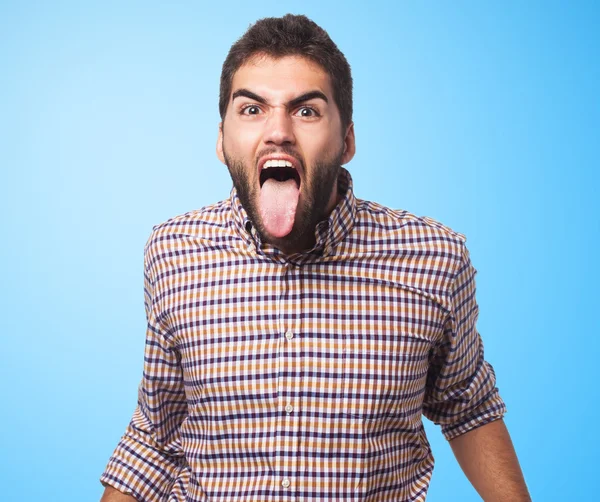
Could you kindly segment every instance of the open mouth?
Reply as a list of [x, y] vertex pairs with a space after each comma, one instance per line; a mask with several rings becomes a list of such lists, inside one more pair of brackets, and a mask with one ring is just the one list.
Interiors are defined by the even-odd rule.
[[283, 238], [291, 233], [294, 225], [299, 202], [301, 178], [295, 158], [270, 158], [260, 165], [259, 181], [260, 185], [260, 193], [258, 199], [258, 205], [263, 226], [266, 232], [276, 238]]
[[259, 181], [261, 188], [266, 181], [270, 179], [280, 182], [284, 182], [293, 179], [296, 183], [297, 188], [299, 188], [301, 181], [299, 173], [293, 166], [291, 162], [284, 160], [268, 160], [263, 166], [260, 173]]

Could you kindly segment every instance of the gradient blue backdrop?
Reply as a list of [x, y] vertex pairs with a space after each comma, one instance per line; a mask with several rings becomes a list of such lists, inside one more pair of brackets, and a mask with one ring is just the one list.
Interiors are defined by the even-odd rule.
[[[2, 443], [0, 497], [7, 501], [98, 501], [102, 490], [98, 478], [134, 411], [142, 368], [145, 324], [142, 283], [142, 250], [153, 224], [228, 196], [232, 182], [214, 154], [218, 120], [217, 103], [220, 67], [230, 45], [257, 17], [305, 12], [327, 30], [351, 62], [355, 81], [356, 157], [350, 164], [357, 196], [434, 218], [467, 235], [472, 259], [478, 271], [479, 329], [509, 412], [505, 417], [534, 501], [596, 500], [599, 444], [597, 431], [598, 273], [599, 210], [597, 198], [599, 138], [599, 10], [596, 2], [283, 2], [152, 2], [4, 1], [0, 1], [0, 201], [2, 214], [0, 386]], [[436, 425], [425, 422], [436, 461], [428, 501], [479, 501]]]

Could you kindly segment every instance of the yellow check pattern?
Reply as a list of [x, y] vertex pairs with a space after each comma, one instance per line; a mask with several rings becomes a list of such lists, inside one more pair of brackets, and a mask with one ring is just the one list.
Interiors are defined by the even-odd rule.
[[154, 228], [144, 252], [147, 327], [144, 371], [136, 411], [100, 480], [143, 501], [424, 501], [435, 463], [422, 423], [422, 415], [437, 423], [448, 440], [503, 416], [507, 409], [496, 388], [493, 368], [485, 361], [482, 340], [476, 329], [475, 273], [463, 236], [435, 221], [355, 198], [350, 174], [343, 168], [339, 180], [340, 202], [328, 219], [317, 225], [315, 247], [302, 254], [287, 256], [261, 241], [234, 191], [225, 201], [174, 218]]

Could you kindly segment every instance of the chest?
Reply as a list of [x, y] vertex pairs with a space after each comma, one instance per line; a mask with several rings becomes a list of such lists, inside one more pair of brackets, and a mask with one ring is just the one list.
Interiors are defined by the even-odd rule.
[[242, 261], [170, 268], [173, 272], [162, 277], [162, 305], [174, 334], [176, 347], [180, 354], [189, 403], [202, 407], [204, 413], [219, 415], [228, 412], [268, 410], [278, 402], [281, 392], [303, 395], [313, 408], [365, 417], [380, 413], [396, 413], [397, 403], [421, 395], [427, 373], [429, 353], [442, 328], [444, 313], [437, 304], [411, 285], [392, 280], [388, 270], [359, 263], [297, 266], [271, 263], [251, 264]]

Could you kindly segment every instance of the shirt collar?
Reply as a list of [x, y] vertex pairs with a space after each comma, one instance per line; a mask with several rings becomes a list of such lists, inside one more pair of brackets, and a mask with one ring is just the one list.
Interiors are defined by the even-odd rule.
[[[323, 220], [316, 226], [315, 233], [316, 243], [314, 247], [309, 250], [292, 256], [306, 259], [315, 256], [319, 257], [333, 254], [336, 247], [350, 232], [354, 224], [356, 216], [356, 199], [353, 192], [353, 183], [350, 173], [342, 166], [338, 180], [338, 192], [341, 198], [336, 206], [327, 219]], [[279, 256], [285, 262], [285, 256], [281, 251], [266, 243], [262, 243], [260, 237], [240, 201], [235, 187], [232, 187], [230, 198], [233, 217], [233, 226], [246, 245], [254, 248], [259, 255]]]

